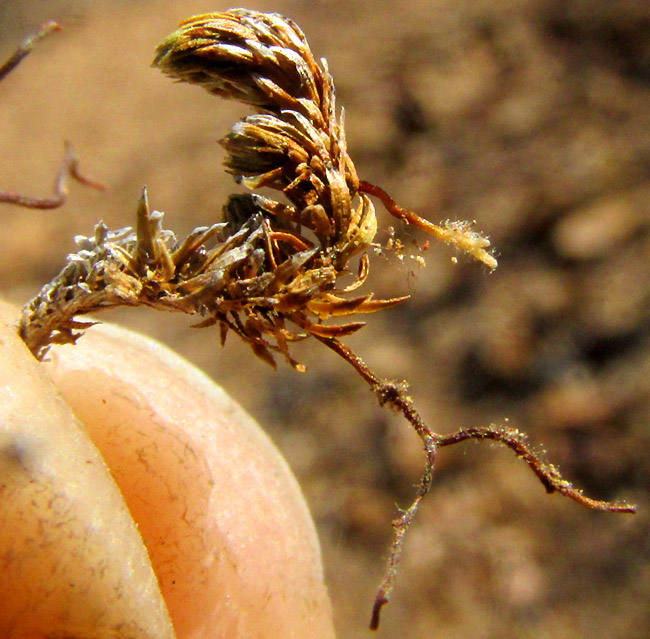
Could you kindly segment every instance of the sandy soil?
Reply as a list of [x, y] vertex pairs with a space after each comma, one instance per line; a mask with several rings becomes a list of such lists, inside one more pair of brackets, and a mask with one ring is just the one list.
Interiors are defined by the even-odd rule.
[[[426, 253], [427, 268], [381, 256], [373, 261], [370, 287], [383, 295], [413, 294], [409, 304], [368, 319], [368, 326], [348, 342], [379, 374], [412, 382], [412, 396], [429, 423], [441, 432], [508, 419], [542, 445], [569, 478], [598, 498], [624, 497], [642, 506], [635, 517], [588, 512], [545, 491], [511, 454], [482, 444], [442, 452], [434, 489], [406, 543], [404, 562], [378, 637], [439, 638], [642, 639], [650, 625], [650, 461], [650, 38], [650, 6], [647, 1], [455, 0], [260, 1], [250, 8], [281, 11], [299, 22], [317, 55], [327, 57], [346, 111], [350, 151], [362, 178], [381, 185], [403, 204], [432, 219], [475, 219], [499, 249], [500, 268], [491, 276], [474, 263], [452, 264], [448, 248], [435, 246]], [[67, 206], [55, 212], [0, 211], [0, 282], [3, 296], [23, 303], [59, 270], [76, 234], [89, 234], [99, 218], [114, 228], [131, 224], [142, 184], [147, 184], [153, 206], [166, 212], [167, 225], [180, 233], [218, 218], [225, 195], [237, 189], [222, 171], [218, 140], [247, 109], [212, 98], [194, 87], [174, 85], [148, 66], [155, 46], [184, 16], [229, 7], [222, 2], [175, 1], [99, 2], [35, 0], [0, 4], [0, 53], [3, 58], [42, 20], [56, 17], [66, 29], [48, 40], [0, 86], [0, 187], [37, 195], [47, 195], [67, 138], [74, 143], [86, 171], [111, 186], [105, 195], [74, 186]], [[143, 310], [106, 316], [160, 338], [210, 373], [264, 425], [284, 451], [303, 486], [320, 531], [340, 637], [366, 638], [369, 613], [383, 566], [396, 504], [407, 505], [423, 463], [418, 441], [398, 417], [380, 408], [355, 373], [316, 343], [303, 343], [295, 352], [310, 368], [303, 376], [283, 366], [274, 372], [233, 339], [221, 350], [214, 330], [191, 331], [186, 317], [159, 317]]]

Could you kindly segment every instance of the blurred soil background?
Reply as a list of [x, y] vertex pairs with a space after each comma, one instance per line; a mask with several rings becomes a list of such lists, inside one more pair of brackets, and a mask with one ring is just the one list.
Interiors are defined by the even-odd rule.
[[[483, 443], [442, 450], [433, 490], [406, 541], [403, 563], [377, 638], [642, 639], [650, 626], [650, 185], [650, 4], [645, 0], [276, 0], [258, 0], [247, 8], [278, 11], [294, 18], [306, 33], [316, 55], [328, 59], [346, 115], [350, 152], [361, 178], [381, 185], [402, 204], [432, 219], [474, 219], [498, 248], [500, 267], [491, 275], [475, 263], [452, 264], [450, 248], [431, 244], [425, 268], [387, 254], [374, 257], [367, 289], [386, 296], [413, 294], [411, 302], [368, 319], [368, 326], [347, 342], [382, 376], [410, 380], [413, 399], [430, 425], [441, 432], [508, 419], [546, 449], [567, 477], [596, 498], [625, 498], [642, 506], [637, 516], [592, 513], [558, 496], [550, 496], [512, 453]], [[111, 187], [103, 194], [73, 184], [67, 206], [54, 212], [0, 209], [0, 289], [3, 296], [22, 305], [58, 272], [77, 234], [90, 234], [100, 218], [112, 228], [132, 225], [141, 186], [147, 184], [153, 207], [166, 212], [166, 226], [180, 234], [218, 219], [227, 194], [238, 189], [224, 172], [218, 140], [247, 108], [213, 98], [193, 86], [174, 84], [149, 67], [155, 45], [185, 16], [230, 8], [221, 1], [0, 1], [0, 53], [3, 59], [46, 18], [58, 19], [65, 31], [50, 37], [0, 85], [0, 188], [48, 196], [67, 139], [74, 143], [85, 171]], [[261, 422], [286, 455], [303, 488], [320, 531], [327, 576], [341, 639], [367, 638], [370, 610], [383, 568], [396, 506], [409, 504], [423, 463], [419, 442], [402, 419], [382, 408], [350, 367], [314, 341], [301, 343], [294, 352], [309, 368], [301, 375], [282, 363], [275, 373], [232, 336], [221, 350], [216, 330], [190, 330], [191, 318], [137, 311], [107, 313], [104, 319], [121, 322], [163, 340], [213, 376]], [[396, 229], [407, 245], [425, 238]], [[396, 222], [380, 213], [383, 229]]]

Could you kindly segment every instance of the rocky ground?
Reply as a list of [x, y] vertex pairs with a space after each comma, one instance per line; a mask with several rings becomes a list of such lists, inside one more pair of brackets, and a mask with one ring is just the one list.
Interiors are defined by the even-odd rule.
[[[501, 266], [491, 275], [474, 263], [452, 264], [450, 249], [434, 245], [425, 255], [428, 266], [382, 254], [373, 260], [369, 289], [384, 295], [412, 294], [411, 302], [368, 319], [368, 326], [348, 342], [380, 375], [410, 381], [413, 399], [431, 426], [442, 432], [508, 419], [540, 444], [569, 478], [597, 498], [623, 497], [642, 506], [636, 517], [589, 512], [544, 490], [512, 454], [481, 443], [441, 451], [435, 486], [407, 540], [404, 561], [378, 637], [439, 638], [642, 639], [650, 623], [650, 458], [650, 7], [646, 0], [512, 0], [463, 2], [459, 0], [261, 0], [249, 8], [284, 12], [302, 25], [317, 56], [327, 56], [346, 113], [350, 151], [362, 178], [382, 186], [402, 204], [432, 219], [474, 220], [496, 245]], [[148, 184], [152, 205], [166, 212], [167, 225], [180, 233], [217, 219], [225, 196], [236, 188], [222, 170], [218, 140], [246, 108], [219, 101], [192, 87], [172, 84], [149, 66], [154, 46], [185, 16], [229, 7], [221, 2], [176, 1], [100, 2], [34, 0], [0, 4], [0, 55], [7, 58], [21, 38], [47, 17], [61, 20], [66, 30], [48, 39], [0, 88], [0, 187], [46, 195], [67, 138], [74, 143], [85, 169], [111, 186], [105, 195], [74, 186], [69, 203], [57, 212], [1, 211], [0, 283], [3, 296], [22, 304], [59, 270], [75, 234], [89, 234], [99, 218], [114, 228], [131, 224], [142, 184]], [[276, 373], [231, 339], [222, 351], [214, 330], [189, 331], [187, 318], [132, 311], [105, 316], [161, 338], [210, 373], [265, 426], [285, 453], [300, 480], [319, 527], [340, 636], [345, 639], [366, 638], [370, 609], [383, 567], [396, 505], [407, 505], [423, 463], [418, 441], [400, 418], [380, 408], [360, 378], [317, 343], [304, 342], [295, 351], [309, 369], [301, 375], [282, 365]], [[424, 238], [398, 230], [406, 244]]]

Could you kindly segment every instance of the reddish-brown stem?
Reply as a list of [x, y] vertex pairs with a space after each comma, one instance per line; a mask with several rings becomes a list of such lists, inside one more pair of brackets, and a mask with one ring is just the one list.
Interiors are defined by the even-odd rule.
[[378, 198], [382, 203], [388, 212], [395, 217], [445, 242], [448, 241], [447, 233], [440, 227], [419, 216], [413, 212], [398, 205], [392, 197], [385, 191], [382, 188], [365, 181], [359, 181], [359, 191]]
[[285, 232], [277, 231], [272, 231], [270, 234], [271, 240], [275, 242], [285, 242], [289, 244], [298, 251], [303, 251], [307, 250], [311, 247], [293, 234]]
[[347, 346], [335, 338], [315, 337], [353, 366], [358, 373], [368, 382], [377, 395], [381, 405], [387, 404], [399, 412], [409, 421], [423, 441], [426, 450], [433, 449], [437, 446], [440, 436], [429, 429], [413, 405], [411, 400], [406, 394], [406, 384], [393, 382], [380, 378], [366, 365], [364, 361]]
[[363, 360], [344, 344], [333, 338], [324, 338], [316, 336], [322, 343], [345, 359], [370, 385], [377, 395], [381, 405], [388, 405], [400, 412], [410, 422], [422, 441], [426, 456], [425, 468], [419, 483], [416, 495], [409, 507], [402, 511], [400, 516], [392, 522], [394, 534], [386, 570], [376, 596], [371, 618], [370, 630], [378, 630], [381, 610], [389, 600], [401, 558], [404, 538], [416, 514], [422, 500], [429, 492], [433, 482], [433, 474], [440, 436], [432, 431], [425, 424], [406, 393], [406, 384], [401, 384], [381, 379], [367, 366]]
[[54, 196], [50, 198], [37, 198], [26, 196], [11, 192], [0, 192], [0, 203], [6, 203], [33, 209], [52, 209], [60, 207], [67, 199], [69, 189], [68, 182], [70, 178], [86, 186], [99, 190], [106, 190], [104, 185], [85, 176], [79, 170], [79, 160], [70, 144], [66, 142], [64, 158], [54, 185]]
[[557, 468], [553, 465], [545, 462], [536, 454], [532, 451], [525, 435], [515, 429], [490, 425], [492, 426], [462, 429], [452, 434], [440, 437], [437, 444], [438, 447], [448, 446], [471, 439], [481, 440], [489, 439], [503, 444], [515, 452], [518, 457], [527, 463], [549, 493], [558, 492], [588, 508], [611, 512], [636, 513], [636, 506], [622, 502], [611, 502], [591, 499], [562, 478]]
[[460, 223], [437, 225], [419, 216], [415, 213], [398, 205], [392, 197], [381, 188], [366, 181], [360, 181], [358, 185], [358, 191], [379, 198], [389, 213], [399, 219], [419, 229], [441, 241], [452, 245], [464, 251], [493, 270], [497, 267], [497, 261], [488, 250], [490, 243], [487, 239], [471, 230], [471, 224], [465, 223]]
[[376, 630], [380, 622], [380, 614], [384, 605], [388, 603], [401, 557], [404, 538], [417, 512], [419, 505], [431, 488], [434, 468], [438, 448], [455, 444], [471, 439], [480, 440], [488, 439], [503, 444], [509, 448], [530, 467], [549, 493], [558, 492], [589, 508], [613, 512], [636, 513], [636, 506], [620, 502], [608, 502], [591, 499], [562, 478], [556, 467], [543, 461], [531, 448], [525, 436], [516, 429], [496, 426], [466, 428], [445, 436], [435, 433], [425, 424], [406, 393], [406, 385], [382, 380], [350, 348], [333, 338], [327, 338], [316, 335], [316, 338], [352, 365], [376, 393], [382, 405], [387, 404], [402, 413], [412, 425], [423, 442], [427, 458], [424, 472], [421, 478], [415, 498], [411, 504], [393, 523], [394, 534], [387, 566], [374, 603], [370, 625], [370, 630]]
[[420, 217], [413, 212], [398, 205], [397, 203], [384, 189], [369, 182], [363, 180], [359, 182], [358, 191], [379, 198], [386, 209], [386, 210], [394, 216], [410, 224], [430, 233], [436, 234], [438, 227]]
[[61, 26], [57, 23], [53, 21], [48, 21], [42, 24], [38, 32], [27, 37], [19, 46], [15, 52], [0, 68], [0, 82], [23, 61], [22, 60], [33, 50], [36, 43], [48, 35], [61, 30]]
[[[6, 203], [33, 209], [52, 209], [61, 206], [66, 200], [68, 193], [68, 179], [71, 178], [87, 186], [100, 190], [106, 189], [103, 185], [81, 174], [78, 167], [78, 159], [69, 143], [66, 143], [63, 163], [55, 181], [54, 189], [55, 195], [50, 198], [37, 198], [26, 196], [11, 192], [0, 192], [0, 203]], [[61, 26], [53, 21], [48, 21], [42, 24], [39, 31], [27, 37], [19, 46], [15, 52], [0, 68], [0, 82], [15, 69], [33, 49], [36, 43], [51, 33], [61, 30]]]

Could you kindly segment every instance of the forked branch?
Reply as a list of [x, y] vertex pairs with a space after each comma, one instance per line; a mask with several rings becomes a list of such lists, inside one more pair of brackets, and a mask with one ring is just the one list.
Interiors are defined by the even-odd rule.
[[[86, 186], [99, 190], [105, 190], [104, 185], [81, 174], [79, 167], [79, 161], [71, 145], [66, 141], [63, 163], [55, 180], [53, 197], [45, 198], [38, 198], [26, 196], [9, 191], [0, 192], [0, 203], [5, 203], [32, 209], [53, 209], [62, 206], [67, 198], [69, 189], [68, 182], [72, 179]], [[61, 30], [61, 26], [52, 20], [41, 25], [39, 31], [25, 39], [10, 58], [0, 66], [0, 82], [23, 61], [31, 52], [36, 44], [48, 35]]]
[[70, 178], [84, 185], [102, 191], [106, 189], [104, 185], [82, 174], [79, 169], [79, 160], [70, 143], [66, 142], [63, 161], [54, 183], [54, 196], [47, 198], [38, 198], [19, 194], [8, 191], [0, 193], [0, 203], [6, 203], [33, 209], [54, 209], [63, 205], [68, 197]]
[[335, 339], [318, 339], [352, 365], [378, 396], [380, 404], [389, 406], [404, 416], [414, 428], [422, 441], [426, 456], [425, 470], [420, 480], [415, 498], [393, 523], [394, 535], [386, 570], [377, 594], [371, 617], [370, 628], [375, 631], [379, 625], [381, 609], [389, 600], [402, 552], [404, 538], [416, 514], [420, 504], [431, 488], [433, 480], [433, 471], [439, 448], [471, 440], [491, 440], [505, 445], [528, 465], [549, 493], [557, 492], [589, 508], [609, 512], [636, 513], [636, 506], [622, 502], [610, 502], [591, 499], [562, 477], [557, 467], [543, 460], [540, 454], [532, 449], [526, 435], [516, 429], [493, 424], [483, 427], [464, 428], [448, 435], [441, 435], [434, 432], [426, 425], [407, 394], [406, 383], [396, 383], [380, 378], [348, 347]]

